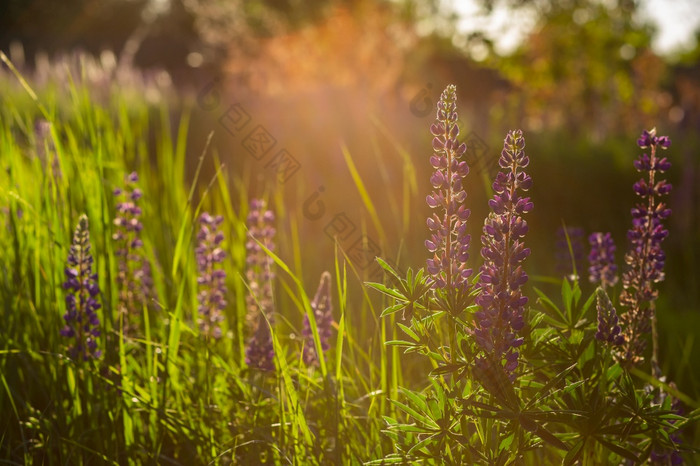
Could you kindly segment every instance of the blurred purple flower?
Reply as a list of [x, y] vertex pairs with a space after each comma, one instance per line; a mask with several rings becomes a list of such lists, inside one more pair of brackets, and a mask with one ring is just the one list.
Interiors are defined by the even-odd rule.
[[[332, 308], [331, 285], [331, 274], [327, 271], [322, 274], [317, 291], [311, 304], [322, 349], [325, 353], [330, 347], [330, 340], [332, 333], [332, 325], [333, 321]], [[305, 341], [303, 352], [303, 358], [306, 365], [318, 363], [318, 359], [308, 316], [304, 316], [304, 325], [302, 334]]]
[[274, 360], [275, 355], [270, 328], [272, 322], [268, 323], [265, 319], [263, 314], [259, 314], [256, 325], [248, 341], [246, 349], [246, 363], [249, 367], [265, 371], [271, 371], [275, 369]]
[[525, 143], [521, 130], [508, 132], [499, 162], [501, 169], [493, 183], [494, 197], [489, 202], [492, 211], [485, 220], [481, 239], [482, 245], [481, 254], [484, 259], [479, 282], [481, 291], [475, 302], [482, 308], [475, 313], [474, 337], [479, 346], [495, 360], [501, 361], [505, 358], [505, 369], [511, 376], [518, 365], [518, 353], [516, 349], [524, 340], [516, 335], [524, 327], [523, 312], [528, 299], [522, 294], [521, 287], [529, 280], [522, 267], [522, 261], [531, 254], [522, 241], [528, 229], [527, 223], [521, 216], [532, 210], [533, 204], [528, 197], [522, 197], [519, 191], [526, 191], [532, 186], [531, 177], [523, 170], [529, 165], [529, 159], [524, 152]]
[[113, 222], [115, 229], [112, 238], [115, 243], [115, 255], [118, 259], [116, 280], [119, 291], [117, 308], [123, 319], [123, 328], [125, 333], [129, 333], [136, 327], [134, 322], [130, 320], [128, 314], [135, 311], [148, 302], [154, 295], [150, 265], [143, 255], [142, 249], [143, 243], [140, 237], [143, 226], [140, 219], [143, 210], [137, 205], [142, 196], [142, 192], [136, 185], [139, 177], [135, 171], [125, 176], [125, 189], [117, 188], [112, 192], [119, 201], [116, 205], [116, 214]]
[[218, 229], [223, 221], [223, 216], [212, 216], [206, 212], [200, 216], [200, 228], [197, 235], [197, 246], [195, 250], [198, 272], [198, 307], [200, 331], [204, 337], [218, 339], [222, 334], [220, 323], [224, 318], [223, 312], [227, 304], [226, 298], [227, 288], [225, 283], [226, 273], [221, 267], [226, 254], [221, 246], [225, 235]]
[[[555, 252], [556, 256], [557, 272], [562, 275], [566, 275], [575, 274], [577, 278], [581, 273], [583, 269], [584, 259], [585, 254], [584, 249], [584, 241], [585, 233], [583, 229], [579, 227], [563, 226], [557, 229], [556, 235]], [[569, 243], [571, 246], [571, 251], [569, 248]]]
[[663, 281], [665, 257], [661, 244], [668, 234], [662, 223], [672, 213], [663, 202], [657, 202], [657, 197], [669, 193], [672, 186], [664, 180], [657, 180], [655, 174], [664, 172], [670, 168], [670, 162], [665, 158], [658, 158], [657, 148], [667, 149], [670, 145], [670, 139], [665, 136], [656, 137], [656, 130], [644, 131], [638, 142], [640, 147], [650, 149], [650, 155], [642, 154], [634, 163], [635, 169], [647, 175], [634, 184], [633, 189], [642, 200], [631, 209], [633, 224], [627, 235], [630, 247], [624, 259], [628, 269], [622, 274], [623, 290], [620, 296], [620, 302], [627, 310], [621, 317], [626, 341], [624, 359], [628, 364], [636, 364], [643, 359], [642, 354], [646, 344], [643, 335], [651, 330], [654, 313], [654, 304], [659, 292], [654, 288], [654, 284]]
[[615, 346], [620, 346], [624, 343], [625, 339], [621, 332], [621, 328], [618, 323], [618, 319], [616, 311], [604, 288], [600, 287], [596, 289], [598, 325], [598, 330], [594, 336], [600, 341], [609, 343]]
[[68, 257], [65, 273], [66, 280], [63, 285], [67, 293], [65, 298], [66, 306], [66, 312], [64, 318], [66, 325], [60, 332], [63, 337], [74, 339], [74, 343], [69, 347], [69, 354], [72, 358], [86, 360], [100, 357], [101, 351], [97, 350], [97, 339], [100, 335], [100, 322], [96, 312], [101, 306], [97, 299], [100, 292], [97, 280], [97, 275], [92, 272], [93, 257], [90, 252], [91, 249], [87, 215], [80, 216]]
[[431, 233], [430, 239], [425, 242], [426, 247], [433, 257], [427, 260], [427, 271], [433, 278], [435, 288], [455, 291], [467, 295], [471, 289], [468, 279], [473, 272], [467, 265], [470, 237], [467, 233], [467, 220], [471, 212], [463, 204], [467, 196], [463, 186], [463, 181], [469, 171], [467, 163], [461, 159], [466, 150], [466, 145], [458, 142], [459, 129], [457, 123], [456, 86], [448, 85], [442, 94], [438, 103], [437, 120], [430, 129], [434, 137], [432, 144], [435, 154], [429, 159], [435, 171], [430, 179], [434, 191], [425, 199], [430, 209], [438, 209], [427, 220], [427, 225]]
[[614, 257], [616, 248], [611, 233], [603, 233], [597, 232], [589, 235], [589, 241], [591, 248], [588, 258], [590, 263], [589, 272], [589, 279], [591, 283], [598, 284], [605, 288], [615, 285], [618, 281], [617, 272], [617, 268]]
[[274, 279], [274, 260], [264, 250], [261, 245], [271, 251], [275, 249], [274, 240], [275, 230], [273, 225], [275, 218], [273, 212], [266, 209], [266, 205], [263, 200], [255, 199], [251, 201], [247, 222], [249, 238], [246, 244], [247, 255], [246, 262], [246, 278], [250, 289], [246, 299], [248, 311], [247, 320], [250, 337], [246, 351], [246, 362], [249, 366], [264, 370], [274, 370], [274, 351], [269, 327], [274, 324], [274, 303], [272, 283]]

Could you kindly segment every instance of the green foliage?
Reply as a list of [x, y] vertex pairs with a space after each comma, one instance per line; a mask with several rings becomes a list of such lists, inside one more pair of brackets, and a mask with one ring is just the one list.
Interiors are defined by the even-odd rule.
[[[425, 292], [426, 280], [420, 270], [414, 280], [409, 270], [406, 279], [396, 278], [397, 287], [372, 286], [395, 300], [396, 304], [387, 308], [385, 313], [393, 313], [406, 308], [409, 302], [423, 301], [407, 319], [410, 325], [398, 324], [408, 339], [385, 342], [427, 356], [435, 367], [420, 390], [402, 389], [400, 398], [391, 401], [399, 410], [400, 417], [385, 416], [386, 433], [398, 446], [399, 452], [386, 456], [387, 461], [426, 461], [441, 464], [578, 464], [614, 464], [627, 460], [639, 463], [648, 459], [652, 451], [695, 450], [688, 445], [675, 445], [670, 437], [698, 415], [683, 417], [671, 410], [670, 398], [615, 362], [611, 348], [595, 339], [596, 326], [594, 293], [584, 300], [578, 282], [564, 278], [561, 283], [561, 304], [557, 304], [538, 289], [539, 302], [531, 308], [525, 330], [525, 344], [521, 347], [522, 361], [517, 379], [511, 380], [496, 360], [484, 367], [475, 360], [478, 355], [490, 360], [472, 341], [468, 324], [473, 308], [466, 308], [463, 321], [441, 310]], [[407, 298], [407, 285], [424, 291], [419, 297]], [[394, 276], [394, 271], [382, 263]]]

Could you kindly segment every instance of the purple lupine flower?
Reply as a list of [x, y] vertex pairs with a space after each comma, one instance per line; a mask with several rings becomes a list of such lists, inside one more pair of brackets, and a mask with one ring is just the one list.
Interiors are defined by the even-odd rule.
[[633, 224], [627, 235], [631, 247], [625, 256], [625, 261], [628, 267], [622, 277], [623, 290], [620, 296], [620, 302], [627, 310], [621, 317], [626, 339], [624, 361], [630, 364], [636, 364], [643, 359], [642, 354], [646, 344], [643, 335], [651, 330], [651, 322], [654, 315], [654, 304], [659, 292], [654, 288], [654, 284], [663, 281], [665, 257], [661, 244], [668, 234], [662, 223], [672, 213], [663, 202], [657, 202], [657, 197], [669, 193], [672, 186], [664, 180], [656, 180], [656, 174], [666, 172], [671, 165], [667, 158], [658, 158], [657, 148], [667, 149], [670, 145], [670, 139], [665, 136], [656, 137], [656, 130], [644, 131], [638, 142], [640, 148], [650, 148], [650, 155], [642, 154], [634, 163], [635, 169], [647, 175], [634, 184], [633, 189], [641, 199], [632, 210]]
[[224, 236], [219, 228], [223, 220], [223, 216], [213, 216], [205, 212], [200, 217], [200, 228], [197, 234], [197, 246], [195, 250], [198, 272], [198, 301], [199, 325], [201, 333], [207, 339], [212, 338], [217, 339], [221, 337], [222, 332], [220, 324], [224, 317], [223, 312], [227, 304], [226, 298], [227, 288], [225, 283], [226, 273], [222, 268], [222, 263], [225, 257], [225, 253], [222, 247]]
[[64, 318], [66, 325], [60, 332], [62, 336], [73, 339], [73, 343], [69, 348], [69, 353], [72, 358], [86, 360], [100, 357], [101, 353], [97, 348], [97, 339], [100, 335], [100, 323], [97, 313], [101, 306], [97, 299], [100, 292], [97, 280], [97, 275], [92, 272], [93, 258], [89, 249], [91, 249], [87, 216], [83, 214], [79, 219], [74, 235], [65, 271], [66, 282], [62, 285], [67, 292], [65, 299], [66, 305], [66, 312]]
[[264, 314], [260, 313], [257, 319], [256, 325], [248, 341], [246, 349], [246, 363], [249, 367], [264, 371], [271, 371], [275, 369], [274, 360], [275, 355], [270, 326], [273, 322], [268, 323], [265, 319]]
[[589, 242], [591, 249], [588, 257], [590, 265], [589, 270], [589, 279], [591, 283], [599, 284], [604, 288], [613, 286], [618, 282], [617, 269], [614, 256], [616, 248], [611, 233], [604, 233], [596, 232], [589, 235]]
[[[557, 272], [562, 275], [574, 274], [574, 269], [579, 276], [583, 268], [584, 258], [584, 240], [585, 233], [583, 229], [579, 227], [564, 226], [557, 228], [555, 248], [556, 254]], [[571, 251], [569, 248], [569, 243], [571, 246]]]
[[[332, 333], [332, 324], [333, 320], [332, 309], [331, 284], [331, 274], [327, 271], [322, 274], [318, 288], [311, 305], [314, 315], [322, 350], [325, 352], [330, 348], [330, 340]], [[302, 334], [304, 338], [305, 342], [303, 353], [303, 357], [305, 364], [310, 365], [318, 362], [318, 359], [308, 316], [305, 316]]]
[[116, 205], [116, 214], [113, 222], [115, 229], [112, 238], [115, 243], [115, 255], [118, 259], [116, 280], [119, 291], [117, 308], [124, 320], [124, 331], [128, 333], [136, 327], [135, 323], [128, 318], [129, 313], [135, 311], [153, 297], [153, 285], [150, 269], [150, 265], [143, 255], [142, 249], [143, 243], [140, 237], [143, 226], [140, 218], [143, 210], [137, 205], [142, 196], [142, 192], [136, 185], [139, 177], [135, 171], [125, 176], [125, 189], [117, 188], [113, 191], [114, 196], [120, 200]]
[[246, 351], [246, 362], [249, 366], [263, 370], [274, 370], [274, 350], [269, 327], [274, 324], [274, 304], [272, 283], [274, 279], [274, 260], [266, 253], [261, 244], [270, 251], [274, 251], [274, 222], [275, 218], [273, 212], [266, 209], [266, 204], [263, 200], [253, 199], [250, 205], [250, 211], [247, 219], [249, 238], [246, 244], [247, 255], [246, 264], [246, 278], [250, 289], [246, 299], [248, 311], [247, 320], [250, 337]]
[[527, 191], [532, 185], [531, 177], [523, 170], [529, 165], [529, 159], [524, 152], [525, 143], [521, 130], [508, 132], [499, 162], [501, 169], [493, 183], [494, 197], [489, 202], [492, 211], [485, 220], [483, 229], [481, 254], [484, 259], [479, 282], [481, 291], [475, 302], [482, 308], [475, 315], [474, 337], [481, 348], [496, 360], [505, 362], [505, 369], [512, 377], [518, 365], [518, 348], [524, 340], [516, 335], [524, 327], [523, 312], [528, 299], [522, 294], [521, 287], [529, 280], [522, 267], [522, 263], [530, 253], [530, 249], [524, 247], [522, 240], [529, 228], [522, 215], [532, 210], [533, 204], [528, 197], [522, 197], [521, 191]]
[[596, 290], [598, 321], [598, 330], [594, 337], [600, 341], [609, 343], [615, 346], [620, 346], [624, 343], [625, 339], [621, 332], [621, 328], [618, 322], [618, 318], [617, 313], [604, 288], [600, 287]]
[[430, 180], [434, 190], [426, 199], [428, 206], [436, 211], [427, 220], [427, 225], [432, 235], [425, 242], [426, 247], [433, 256], [427, 260], [427, 269], [434, 281], [433, 288], [449, 290], [467, 295], [471, 289], [469, 281], [472, 271], [467, 265], [470, 236], [467, 232], [467, 220], [471, 212], [463, 204], [467, 196], [463, 186], [463, 181], [469, 171], [468, 163], [461, 159], [466, 150], [466, 144], [458, 142], [459, 129], [457, 123], [456, 87], [449, 84], [443, 92], [437, 105], [437, 119], [430, 129], [434, 137], [433, 142], [434, 155], [429, 159], [435, 170]]

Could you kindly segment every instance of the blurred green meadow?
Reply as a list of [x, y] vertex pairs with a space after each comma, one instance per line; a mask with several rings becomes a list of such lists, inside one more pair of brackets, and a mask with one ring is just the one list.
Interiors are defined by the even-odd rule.
[[[73, 53], [31, 66], [3, 53], [0, 85], [0, 460], [7, 464], [362, 464], [398, 452], [397, 443], [385, 432], [388, 421], [405, 415], [393, 400], [401, 399], [403, 388], [422, 390], [433, 364], [386, 342], [406, 337], [396, 324], [401, 314], [379, 317], [394, 301], [364, 285], [391, 281], [374, 258], [379, 256], [401, 271], [425, 267], [431, 143], [429, 128], [440, 91], [451, 81], [458, 85], [461, 132], [472, 168], [467, 186], [473, 269], [480, 268], [479, 240], [491, 193], [491, 182], [506, 130], [523, 128], [533, 181], [527, 271], [531, 279], [525, 290], [534, 309], [541, 305], [531, 287], [556, 296], [564, 278], [575, 272], [557, 263], [557, 228], [582, 227], [585, 255], [578, 274], [585, 299], [595, 290], [587, 274], [588, 233], [612, 231], [621, 267], [631, 221], [637, 134], [654, 126], [671, 137], [669, 180], [673, 185], [666, 243], [666, 280], [660, 284], [657, 305], [660, 369], [685, 397], [690, 412], [700, 407], [700, 249], [700, 168], [698, 46], [671, 64], [650, 51], [651, 32], [596, 1], [543, 12], [543, 24], [515, 53], [475, 61], [439, 33], [420, 37], [413, 28], [419, 15], [408, 7], [399, 14], [388, 6], [329, 4], [328, 9], [268, 34], [245, 29], [261, 53], [253, 57], [237, 54], [244, 45], [236, 43], [215, 72], [197, 72], [188, 77], [115, 64], [108, 54]], [[250, 282], [246, 277], [247, 218], [251, 199], [264, 199], [275, 215], [275, 262], [273, 343], [276, 356], [273, 372], [255, 371], [245, 363]], [[87, 362], [67, 356], [67, 339], [60, 334], [66, 310], [64, 269], [79, 215], [86, 214], [100, 294], [100, 359]], [[143, 255], [152, 268], [153, 294], [130, 314], [140, 331], [127, 334], [119, 318], [119, 266], [112, 238], [118, 200], [113, 193], [133, 171], [139, 178]], [[198, 273], [195, 251], [199, 217], [205, 212], [223, 216], [227, 301], [220, 340], [203, 339], [198, 326]], [[308, 315], [322, 272], [330, 271], [333, 318], [331, 346], [317, 366], [302, 361], [304, 317]], [[252, 6], [242, 16], [261, 29], [279, 23], [276, 9], [272, 19], [261, 20]], [[682, 442], [700, 447], [700, 428], [689, 423]], [[567, 13], [579, 8], [593, 20], [574, 24]], [[632, 59], [620, 59], [620, 48], [629, 43], [637, 51]], [[400, 28], [407, 46], [384, 31]], [[698, 464], [698, 453], [685, 455], [687, 464]], [[608, 36], [611, 23], [624, 29]], [[590, 41], [577, 43], [575, 34], [584, 34]]]

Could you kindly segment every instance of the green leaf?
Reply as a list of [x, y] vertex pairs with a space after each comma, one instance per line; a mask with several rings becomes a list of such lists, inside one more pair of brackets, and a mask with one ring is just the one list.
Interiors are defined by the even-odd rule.
[[434, 369], [428, 374], [433, 377], [447, 374], [456, 372], [463, 367], [463, 364], [455, 363], [447, 364], [441, 365]]
[[639, 464], [641, 461], [638, 456], [629, 450], [613, 443], [601, 437], [593, 437], [606, 448], [624, 458], [628, 459], [632, 461], [636, 464]]
[[550, 395], [549, 390], [565, 379], [565, 378], [572, 370], [576, 368], [576, 364], [572, 364], [572, 365], [562, 371], [553, 378], [548, 381], [541, 390], [539, 390], [536, 396], [531, 399], [531, 401], [526, 404], [526, 409], [537, 405], [541, 400]]
[[376, 260], [380, 266], [382, 268], [390, 274], [396, 279], [400, 281], [400, 278], [396, 271], [385, 261], [380, 257], [376, 257]]
[[544, 292], [535, 287], [534, 289], [543, 305], [541, 311], [553, 320], [558, 323], [568, 326], [568, 323], [566, 317], [562, 311], [551, 300]]
[[608, 369], [606, 373], [607, 380], [611, 381], [615, 380], [622, 374], [623, 370], [619, 363], [616, 363], [609, 368]]
[[366, 285], [379, 291], [384, 294], [396, 299], [404, 301], [409, 301], [406, 297], [397, 290], [393, 288], [389, 288], [384, 285], [380, 283], [372, 282], [365, 282]]
[[585, 444], [585, 439], [581, 439], [569, 450], [565, 457], [563, 461], [563, 466], [569, 466], [574, 464], [577, 462], [583, 451], [583, 448]]
[[430, 429], [437, 430], [438, 428], [437, 424], [431, 419], [405, 404], [400, 402], [396, 400], [390, 399], [390, 402], [398, 408], [403, 411], [414, 419], [423, 423], [423, 425]]
[[568, 450], [568, 446], [560, 440], [553, 434], [540, 425], [536, 425], [536, 429], [534, 433], [543, 440], [560, 449], [564, 450]]
[[427, 437], [416, 444], [409, 449], [408, 453], [409, 455], [414, 451], [420, 450], [426, 446], [433, 441], [433, 437], [437, 434], [434, 434]]
[[406, 307], [406, 303], [399, 303], [394, 305], [393, 305], [383, 310], [381, 314], [380, 313], [380, 317], [384, 317], [395, 313], [405, 308]]
[[425, 396], [417, 393], [410, 390], [402, 390], [402, 393], [411, 401], [413, 405], [419, 409], [424, 412], [428, 412], [428, 406], [427, 401]]
[[410, 328], [407, 326], [400, 323], [396, 323], [406, 334], [417, 342], [421, 341], [420, 340], [419, 336]]
[[565, 307], [567, 317], [569, 322], [573, 322], [572, 307], [572, 300], [574, 293], [570, 283], [566, 277], [562, 278], [561, 294], [563, 303]]
[[404, 340], [389, 340], [384, 343], [387, 346], [401, 346], [414, 347], [418, 346], [416, 343]]
[[499, 445], [498, 450], [501, 451], [509, 449], [511, 445], [514, 438], [514, 434], [510, 434], [510, 435], [506, 437], [501, 441]]

